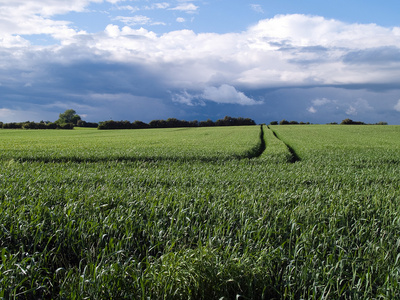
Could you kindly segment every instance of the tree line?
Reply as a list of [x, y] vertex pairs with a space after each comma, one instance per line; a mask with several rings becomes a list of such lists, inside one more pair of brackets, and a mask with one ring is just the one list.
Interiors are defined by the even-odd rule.
[[0, 122], [0, 128], [7, 129], [72, 129], [74, 128], [74, 124], [70, 123], [58, 124], [54, 122], [48, 122], [42, 121], [38, 122], [26, 121], [24, 122], [18, 122], [6, 123]]
[[[383, 121], [375, 123], [366, 123], [359, 121], [354, 121], [348, 118], [341, 121], [340, 125], [388, 125], [388, 123]], [[310, 122], [306, 122], [288, 121], [284, 119], [280, 121], [272, 121], [268, 124], [271, 125], [306, 125], [311, 124]], [[338, 123], [336, 122], [330, 122], [332, 123], [328, 123], [328, 125], [338, 125]]]
[[179, 120], [175, 118], [170, 118], [166, 120], [153, 120], [148, 123], [137, 121], [132, 122], [128, 121], [119, 121], [109, 120], [98, 123], [88, 122], [84, 121], [72, 108], [64, 112], [59, 114], [59, 119], [54, 122], [46, 121], [34, 122], [30, 121], [22, 122], [4, 123], [0, 122], [0, 128], [9, 129], [72, 129], [75, 127], [90, 127], [104, 130], [107, 129], [133, 129], [156, 128], [168, 128], [191, 127], [231, 126], [257, 125], [255, 121], [249, 118], [243, 118], [241, 117], [237, 118], [226, 116], [222, 119], [219, 119], [215, 122], [209, 119], [205, 121], [196, 121], [198, 120], [191, 121]]
[[219, 119], [215, 122], [209, 119], [205, 121], [200, 121], [200, 122], [196, 120], [192, 121], [179, 120], [175, 118], [170, 118], [166, 120], [153, 120], [148, 123], [145, 123], [141, 121], [136, 121], [132, 122], [128, 121], [116, 121], [112, 120], [104, 121], [99, 123], [98, 129], [133, 129], [156, 128], [168, 128], [191, 127], [200, 127], [223, 126], [237, 126], [256, 125], [255, 121], [249, 118], [243, 118], [241, 117], [237, 118], [226, 116], [222, 119]]
[[34, 122], [30, 121], [20, 122], [4, 123], [0, 122], [0, 128], [7, 129], [72, 129], [76, 126], [81, 127], [93, 127], [98, 128], [98, 123], [94, 123], [83, 121], [80, 116], [73, 109], [69, 109], [62, 113], [59, 114], [59, 119], [54, 122], [46, 121]]
[[[84, 121], [73, 109], [69, 109], [62, 113], [59, 114], [59, 119], [54, 122], [47, 121], [33, 122], [29, 121], [17, 123], [4, 123], [0, 122], [0, 128], [9, 129], [72, 129], [75, 127], [90, 127], [103, 130], [112, 129], [134, 129], [159, 128], [199, 127], [224, 126], [237, 126], [256, 125], [255, 121], [249, 118], [245, 118], [239, 117], [237, 118], [226, 116], [222, 119], [219, 119], [215, 122], [209, 119], [205, 121], [191, 121], [179, 120], [175, 118], [170, 118], [166, 120], [153, 120], [148, 123], [137, 121], [132, 122], [128, 121], [119, 121], [109, 120], [98, 123]], [[307, 122], [288, 121], [284, 119], [283, 120], [270, 122], [269, 125], [306, 125], [311, 123]], [[349, 119], [345, 119], [339, 124], [344, 125], [367, 125], [366, 123]], [[387, 125], [387, 122], [378, 122], [371, 125]], [[332, 122], [331, 125], [339, 123]]]

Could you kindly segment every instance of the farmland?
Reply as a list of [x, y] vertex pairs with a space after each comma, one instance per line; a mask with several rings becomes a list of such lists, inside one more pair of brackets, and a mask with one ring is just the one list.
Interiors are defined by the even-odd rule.
[[217, 299], [326, 298], [361, 299], [372, 298], [391, 299], [400, 297], [400, 176], [398, 170], [400, 159], [400, 126], [338, 126], [318, 125], [296, 126], [263, 126], [265, 150], [261, 155], [260, 126], [100, 131], [89, 129], [57, 131], [0, 130], [0, 246], [0, 297], [79, 299], [142, 298], [161, 299]]

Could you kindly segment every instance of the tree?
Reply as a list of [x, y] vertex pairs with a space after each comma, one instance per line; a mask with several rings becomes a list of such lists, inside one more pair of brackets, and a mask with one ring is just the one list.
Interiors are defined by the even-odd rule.
[[284, 119], [280, 121], [279, 124], [280, 125], [285, 125], [289, 124], [289, 121], [288, 121]]
[[77, 125], [77, 122], [82, 119], [81, 118], [80, 116], [76, 114], [76, 111], [72, 109], [69, 109], [62, 113], [59, 114], [59, 118], [56, 122], [56, 123], [61, 124], [71, 123], [75, 125]]
[[339, 123], [342, 125], [363, 125], [366, 123], [358, 121], [354, 121], [348, 118], [341, 121], [343, 122]]

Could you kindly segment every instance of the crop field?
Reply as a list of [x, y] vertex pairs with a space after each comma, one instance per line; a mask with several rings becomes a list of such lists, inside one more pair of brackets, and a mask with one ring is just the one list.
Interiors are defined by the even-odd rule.
[[171, 129], [121, 130], [101, 131], [94, 129], [77, 128], [73, 130], [53, 130], [48, 132], [41, 130], [0, 130], [2, 160], [15, 159], [30, 161], [75, 161], [79, 162], [86, 161], [136, 160], [195, 159], [213, 160], [218, 159], [229, 159], [234, 156], [239, 158], [249, 156], [259, 145], [259, 131], [245, 127], [239, 127], [233, 131], [227, 127], [211, 128], [175, 128]]
[[33, 299], [329, 299], [400, 299], [400, 126], [279, 125], [275, 126], [261, 126], [100, 131], [91, 129], [43, 131], [27, 130], [0, 130], [0, 298]]

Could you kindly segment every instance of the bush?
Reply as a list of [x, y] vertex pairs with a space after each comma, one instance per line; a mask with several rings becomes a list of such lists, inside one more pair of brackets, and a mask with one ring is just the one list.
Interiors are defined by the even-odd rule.
[[280, 125], [287, 125], [290, 123], [286, 120], [284, 119], [280, 121], [279, 124]]
[[66, 123], [64, 124], [59, 124], [57, 128], [60, 129], [65, 129], [69, 130], [74, 129], [74, 124], [72, 123]]
[[229, 116], [225, 116], [224, 119], [220, 119], [215, 122], [215, 126], [241, 126], [252, 125], [256, 125], [255, 121], [249, 118], [240, 118], [242, 117], [237, 118], [233, 118]]
[[34, 122], [28, 122], [30, 121], [23, 123], [22, 126], [23, 129], [38, 129], [38, 127], [36, 123]]
[[21, 129], [22, 127], [22, 123], [17, 123], [14, 122], [10, 123], [4, 123], [3, 126], [4, 129]]
[[141, 121], [135, 120], [137, 121], [135, 121], [131, 124], [131, 128], [134, 129], [140, 129], [149, 128], [149, 124], [145, 123]]
[[199, 127], [208, 127], [215, 126], [215, 124], [211, 119], [207, 119], [207, 121], [200, 121], [199, 123]]
[[78, 120], [77, 125], [77, 127], [95, 128], [97, 128], [99, 124], [97, 123], [87, 122], [82, 120]]
[[55, 123], [50, 123], [46, 124], [47, 129], [57, 129], [57, 124]]
[[341, 121], [343, 122], [339, 123], [342, 125], [363, 125], [366, 123], [358, 121], [354, 121], [348, 118]]

